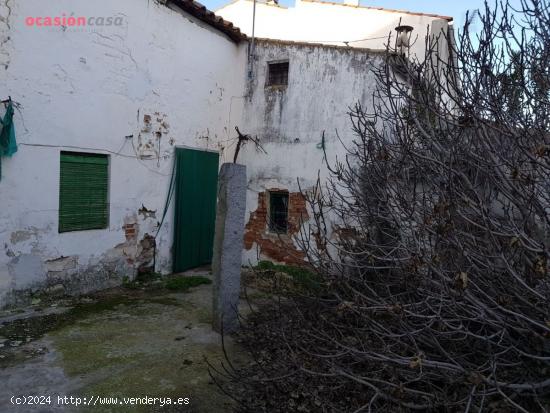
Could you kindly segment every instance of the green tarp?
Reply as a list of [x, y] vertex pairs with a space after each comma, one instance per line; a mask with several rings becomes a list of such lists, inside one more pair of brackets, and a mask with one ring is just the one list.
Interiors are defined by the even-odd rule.
[[0, 124], [1, 129], [0, 134], [0, 180], [2, 175], [1, 166], [1, 156], [12, 156], [17, 150], [17, 146], [15, 136], [15, 127], [13, 123], [13, 116], [14, 112], [13, 105], [10, 100], [6, 108], [6, 112], [3, 119], [0, 118]]

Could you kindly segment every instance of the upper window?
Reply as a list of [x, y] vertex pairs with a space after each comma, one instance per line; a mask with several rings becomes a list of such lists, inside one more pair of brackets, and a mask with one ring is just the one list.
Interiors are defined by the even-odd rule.
[[288, 84], [288, 80], [289, 62], [285, 61], [286, 62], [274, 62], [268, 63], [267, 86], [285, 86]]
[[288, 210], [289, 198], [287, 192], [269, 192], [269, 227], [270, 231], [278, 233], [286, 233], [288, 228]]
[[108, 224], [109, 205], [108, 200], [109, 174], [108, 155], [71, 152], [61, 152], [60, 163], [59, 219], [59, 232], [107, 228]]

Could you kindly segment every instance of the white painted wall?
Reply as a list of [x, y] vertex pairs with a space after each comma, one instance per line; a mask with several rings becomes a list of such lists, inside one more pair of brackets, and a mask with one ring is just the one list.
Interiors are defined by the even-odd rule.
[[[390, 45], [394, 47], [395, 35], [395, 27], [400, 24], [413, 26], [412, 40], [418, 39], [411, 47], [411, 54], [416, 54], [419, 58], [423, 57], [425, 43], [424, 40], [427, 34], [439, 34], [442, 27], [445, 31], [449, 21], [438, 16], [416, 13], [410, 13], [312, 0], [297, 0], [294, 7], [284, 7], [271, 2], [267, 3], [258, 1], [256, 5], [256, 13], [255, 36], [261, 38], [276, 39], [354, 47], [376, 49], [385, 49], [390, 33], [393, 37]], [[250, 37], [252, 33], [253, 0], [237, 0], [217, 10], [216, 14], [232, 22]]]
[[[109, 272], [122, 266], [140, 250], [139, 243], [125, 242], [123, 224], [136, 222], [139, 227], [138, 240], [154, 231], [163, 209], [176, 144], [219, 151], [225, 144], [242, 114], [246, 59], [245, 47], [234, 43], [221, 33], [187, 15], [147, 0], [53, 0], [0, 0], [0, 100], [10, 95], [20, 106], [14, 117], [19, 151], [11, 158], [2, 158], [2, 178], [0, 182], [0, 306], [13, 299], [13, 291], [43, 287], [66, 277], [80, 277], [80, 292], [121, 281], [110, 277]], [[110, 224], [108, 229], [58, 234], [58, 213], [60, 153], [63, 149], [110, 154]], [[63, 14], [81, 16], [119, 16], [125, 23], [119, 27], [90, 28], [29, 27], [24, 24], [27, 16], [59, 16]], [[170, 271], [173, 211], [169, 212], [158, 239], [158, 269]], [[143, 147], [150, 139], [156, 145], [155, 130], [161, 130], [160, 155]], [[157, 219], [145, 218], [137, 212], [142, 205], [157, 212]], [[152, 116], [151, 127], [147, 128], [143, 121], [145, 114]], [[60, 261], [46, 262], [59, 257], [74, 257]], [[151, 159], [138, 159], [138, 155], [152, 155]], [[221, 162], [231, 157], [222, 151]], [[103, 278], [95, 279], [100, 272]]]
[[[221, 162], [233, 159], [235, 127], [260, 138], [269, 155], [258, 154], [250, 144], [243, 149], [238, 161], [247, 165], [249, 185], [247, 204], [248, 214], [256, 209], [258, 192], [275, 187], [298, 191], [297, 177], [305, 188], [314, 185], [318, 171], [326, 178], [322, 149], [317, 148], [324, 130], [329, 161], [345, 154], [335, 132], [347, 143], [353, 139], [346, 110], [357, 101], [369, 107], [375, 84], [370, 65], [380, 63], [379, 54], [359, 49], [259, 41], [256, 48], [255, 74], [250, 84], [246, 82], [247, 44], [236, 45], [223, 34], [189, 16], [147, 0], [58, 0], [49, 3], [42, 0], [0, 0], [0, 100], [9, 95], [20, 105], [14, 116], [19, 150], [12, 158], [3, 158], [0, 195], [0, 306], [16, 299], [15, 291], [28, 291], [62, 283], [69, 293], [79, 293], [120, 283], [120, 275], [132, 270], [143, 236], [154, 233], [165, 203], [175, 145], [221, 151]], [[110, 224], [108, 229], [58, 234], [59, 159], [62, 149], [110, 154]], [[334, 39], [351, 40], [384, 32], [399, 20], [398, 14], [381, 12], [366, 26], [363, 8], [326, 5], [301, 1], [292, 13], [282, 8], [260, 5], [259, 36], [314, 42]], [[25, 18], [63, 15], [123, 17], [124, 25], [99, 28], [26, 27]], [[157, 240], [158, 250], [157, 269], [166, 272], [171, 268], [173, 217], [171, 208]], [[265, 88], [267, 61], [290, 60], [289, 85], [282, 89]], [[251, 17], [251, 1], [239, 0], [224, 10]], [[138, 225], [137, 239], [125, 240], [124, 224]], [[257, 260], [255, 249], [243, 252], [244, 263]], [[143, 206], [156, 212], [156, 217], [147, 218], [137, 212]], [[416, 16], [415, 25], [425, 25], [432, 20]], [[380, 44], [352, 43], [356, 46], [381, 48]], [[249, 32], [248, 17], [240, 21], [245, 32]], [[160, 150], [155, 135], [156, 130], [161, 132]], [[261, 22], [278, 15], [270, 26]], [[144, 121], [144, 115], [152, 117], [149, 126]]]
[[[380, 53], [373, 52], [369, 53], [356, 49], [291, 44], [269, 41], [258, 41], [256, 49], [255, 77], [251, 83], [252, 92], [250, 100], [246, 100], [242, 132], [258, 137], [268, 154], [257, 153], [252, 145], [247, 145], [239, 157], [239, 162], [247, 164], [248, 173], [247, 220], [258, 205], [258, 193], [273, 188], [286, 189], [290, 192], [298, 192], [298, 178], [304, 190], [315, 186], [318, 174], [323, 181], [329, 174], [323, 159], [323, 150], [318, 147], [325, 130], [325, 144], [328, 161], [333, 163], [337, 157], [342, 160], [346, 152], [339, 139], [349, 144], [354, 138], [348, 114], [350, 107], [360, 102], [365, 109], [371, 108], [376, 81], [370, 65], [380, 65], [382, 57]], [[289, 59], [289, 79], [287, 88], [276, 88], [266, 87], [267, 62]], [[258, 258], [258, 248], [255, 244], [252, 249], [243, 252], [243, 263], [256, 262]], [[269, 258], [261, 254], [259, 258]]]
[[[352, 142], [351, 124], [347, 114], [348, 107], [359, 101], [369, 110], [376, 81], [368, 64], [379, 64], [377, 51], [385, 51], [389, 41], [390, 47], [395, 47], [396, 27], [400, 25], [413, 26], [409, 56], [423, 61], [425, 53], [425, 40], [428, 35], [437, 45], [440, 58], [447, 59], [449, 55], [445, 34], [452, 26], [451, 19], [441, 16], [360, 6], [357, 1], [351, 0], [345, 4], [311, 0], [296, 0], [294, 7], [283, 7], [272, 2], [256, 1], [255, 36], [260, 39], [282, 40], [288, 43], [258, 41], [256, 49], [255, 76], [251, 86], [253, 93], [250, 101], [246, 103], [243, 130], [253, 135], [258, 135], [269, 152], [268, 156], [258, 155], [248, 147], [241, 160], [247, 164], [249, 173], [249, 189], [247, 207], [250, 214], [257, 208], [258, 193], [270, 188], [285, 188], [292, 192], [298, 191], [297, 178], [301, 180], [304, 189], [314, 185], [319, 170], [322, 181], [327, 175], [327, 169], [322, 163], [323, 152], [316, 147], [321, 141], [322, 132], [326, 130], [326, 139], [329, 161], [334, 161], [337, 156], [343, 159], [344, 149], [336, 134], [347, 144]], [[248, 36], [252, 36], [253, 10], [254, 0], [235, 0], [215, 12], [220, 16], [234, 23]], [[272, 90], [264, 87], [267, 61], [290, 60], [289, 86], [285, 89]], [[252, 249], [243, 253], [243, 263], [257, 262], [259, 246], [255, 244]], [[334, 47], [305, 46], [309, 43]], [[260, 258], [270, 258], [260, 254]]]

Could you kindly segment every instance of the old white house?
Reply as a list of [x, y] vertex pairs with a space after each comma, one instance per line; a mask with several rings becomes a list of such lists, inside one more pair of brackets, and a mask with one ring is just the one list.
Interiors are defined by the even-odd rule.
[[[27, 299], [36, 292], [77, 294], [120, 284], [125, 277], [131, 278], [140, 270], [153, 268], [164, 273], [188, 269], [210, 261], [215, 216], [216, 180], [219, 164], [232, 161], [236, 143], [235, 127], [259, 139], [267, 153], [258, 153], [252, 145], [244, 146], [238, 161], [247, 165], [249, 186], [243, 263], [253, 262], [262, 257], [285, 262], [299, 262], [304, 256], [290, 239], [308, 213], [297, 186], [298, 176], [306, 187], [314, 183], [319, 169], [324, 177], [322, 146], [331, 158], [342, 152], [332, 131], [338, 130], [342, 139], [351, 139], [346, 113], [348, 106], [359, 100], [368, 107], [375, 82], [369, 68], [379, 60], [384, 43], [332, 42], [377, 36], [398, 23], [414, 25], [414, 31], [448, 29], [448, 18], [382, 10], [385, 23], [370, 9], [300, 0], [292, 11], [272, 4], [258, 4], [255, 47], [250, 49], [251, 1], [240, 0], [219, 11], [226, 21], [192, 0], [99, 0], [17, 1], [0, 1], [0, 88], [0, 116], [11, 99], [18, 152], [1, 158], [0, 203], [0, 307]], [[288, 23], [269, 21], [268, 8], [277, 10]], [[320, 9], [300, 25], [297, 20], [311, 7]], [[336, 23], [329, 31], [321, 29], [330, 14]], [[321, 142], [322, 131], [327, 131], [326, 141]], [[290, 243], [281, 246], [281, 236]]]

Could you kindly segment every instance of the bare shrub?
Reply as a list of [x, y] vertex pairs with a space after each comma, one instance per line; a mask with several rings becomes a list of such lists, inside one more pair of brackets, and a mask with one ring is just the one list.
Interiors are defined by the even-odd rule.
[[[470, 18], [453, 43], [450, 38], [426, 39], [427, 53], [424, 59], [411, 59], [388, 49], [384, 65], [375, 69], [378, 85], [373, 107], [367, 111], [357, 104], [349, 115], [357, 139], [347, 146], [348, 156], [331, 166], [331, 179], [307, 194], [313, 217], [309, 234], [302, 236], [303, 247], [322, 282], [322, 289], [303, 294], [279, 296], [245, 322], [240, 338], [256, 360], [249, 368], [227, 371], [241, 390], [232, 389], [242, 411], [386, 412], [416, 410], [429, 411], [550, 411], [550, 286], [548, 271], [550, 116], [550, 10], [546, 1], [524, 0], [520, 11], [501, 4], [475, 15], [480, 31], [472, 34]], [[439, 55], [436, 44], [451, 43], [452, 59]]]

